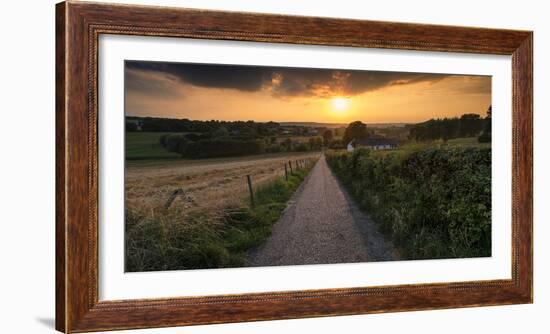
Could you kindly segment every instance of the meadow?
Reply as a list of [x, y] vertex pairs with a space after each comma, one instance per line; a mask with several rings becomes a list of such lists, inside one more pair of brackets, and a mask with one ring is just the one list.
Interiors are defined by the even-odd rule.
[[421, 141], [417, 141], [411, 140], [399, 145], [397, 149], [389, 150], [372, 151], [373, 155], [383, 156], [388, 154], [397, 155], [404, 157], [412, 153], [423, 150], [430, 149], [440, 149], [463, 148], [480, 148], [491, 149], [491, 143], [480, 143], [477, 137], [466, 137], [464, 138], [457, 138], [446, 141], [441, 140]]
[[126, 132], [125, 151], [126, 160], [147, 160], [170, 159], [175, 159], [179, 158], [179, 154], [165, 150], [160, 144], [159, 139], [162, 135], [167, 134], [166, 132]]

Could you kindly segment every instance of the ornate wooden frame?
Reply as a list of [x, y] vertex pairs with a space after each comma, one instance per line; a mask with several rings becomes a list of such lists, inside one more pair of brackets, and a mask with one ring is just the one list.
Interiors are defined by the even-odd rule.
[[[68, 1], [57, 4], [56, 11], [56, 247], [56, 327], [59, 331], [76, 332], [309, 317], [525, 303], [532, 303], [532, 170], [533, 36], [531, 31], [506, 30], [290, 16], [90, 3]], [[177, 298], [116, 301], [99, 301], [97, 293], [97, 196], [97, 85], [98, 38], [100, 34], [140, 35], [343, 46], [512, 55], [513, 111], [512, 212], [512, 279], [506, 280], [474, 281], [454, 283], [368, 287]]]

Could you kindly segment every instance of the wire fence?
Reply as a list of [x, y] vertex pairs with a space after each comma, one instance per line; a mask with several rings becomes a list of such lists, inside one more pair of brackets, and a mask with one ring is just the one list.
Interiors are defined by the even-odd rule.
[[[274, 167], [274, 173], [250, 173], [250, 172], [242, 176], [243, 188], [241, 192], [248, 193], [249, 200], [251, 205], [255, 206], [255, 194], [258, 188], [265, 186], [272, 182], [278, 178], [284, 178], [285, 181], [288, 181], [289, 177], [293, 174], [304, 169], [312, 167], [320, 157], [320, 155], [316, 156], [304, 158], [290, 159], [282, 164], [280, 167]], [[185, 197], [188, 193], [185, 188], [180, 187], [173, 190], [169, 195], [164, 205], [164, 209], [168, 210], [178, 197]], [[232, 195], [239, 196], [240, 191]]]

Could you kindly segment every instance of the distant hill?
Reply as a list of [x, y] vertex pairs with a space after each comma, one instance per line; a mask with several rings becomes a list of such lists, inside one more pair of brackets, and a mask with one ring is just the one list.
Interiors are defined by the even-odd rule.
[[[203, 120], [197, 120], [170, 118], [146, 117], [127, 115], [125, 115], [126, 120], [132, 123], [140, 122], [155, 123], [162, 123], [163, 131], [181, 131], [176, 124], [193, 124], [203, 126], [216, 128], [221, 124], [229, 125], [230, 124], [242, 124], [247, 123], [264, 124], [277, 123], [282, 126], [308, 127], [315, 128], [333, 128], [331, 129], [347, 127], [348, 123], [333, 123], [311, 122], [276, 122], [272, 121], [268, 122], [260, 122], [248, 120], [238, 121]], [[368, 127], [373, 128], [403, 127], [411, 123], [366, 123]], [[152, 130], [150, 129], [146, 131], [161, 131], [159, 130]], [[172, 129], [168, 129], [171, 125]]]
[[295, 126], [308, 127], [312, 127], [316, 128], [319, 127], [334, 128], [345, 127], [348, 125], [345, 123], [330, 123], [310, 122], [276, 122], [282, 126]]
[[[335, 128], [346, 127], [349, 123], [331, 123], [309, 122], [277, 122], [282, 126], [293, 126], [312, 127], [316, 128], [320, 127], [331, 128]], [[367, 123], [367, 126], [373, 128], [402, 127], [408, 125], [408, 123]]]
[[380, 128], [397, 127], [404, 127], [414, 123], [367, 123], [367, 126], [373, 128]]

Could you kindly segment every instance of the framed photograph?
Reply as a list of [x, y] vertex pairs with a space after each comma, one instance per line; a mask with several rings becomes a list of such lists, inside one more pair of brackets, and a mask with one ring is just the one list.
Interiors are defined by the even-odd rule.
[[523, 31], [244, 13], [66, 1], [56, 6], [56, 329], [65, 332], [79, 332], [481, 306], [528, 303], [533, 301], [532, 278], [532, 100], [532, 31]]

